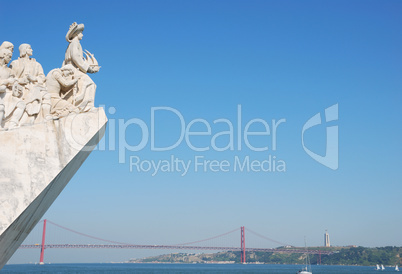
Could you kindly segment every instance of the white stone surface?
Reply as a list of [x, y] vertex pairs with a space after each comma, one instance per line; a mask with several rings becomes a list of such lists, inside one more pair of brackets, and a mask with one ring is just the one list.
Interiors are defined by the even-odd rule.
[[103, 136], [107, 121], [103, 108], [99, 108], [86, 113], [72, 114], [62, 119], [49, 121], [6, 131], [0, 131], [0, 269], [2, 268], [60, 193], [81, 165]]

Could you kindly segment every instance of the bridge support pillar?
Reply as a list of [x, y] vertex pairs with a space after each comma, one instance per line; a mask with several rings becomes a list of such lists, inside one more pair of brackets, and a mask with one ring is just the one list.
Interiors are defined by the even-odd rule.
[[321, 265], [321, 250], [319, 250], [319, 253], [318, 260], [317, 264]]
[[47, 220], [45, 218], [43, 228], [42, 241], [41, 250], [40, 259], [40, 263], [38, 264], [43, 265], [44, 263], [44, 258], [45, 244], [46, 228], [46, 224]]
[[245, 264], [246, 262], [245, 244], [245, 229], [243, 225], [241, 228], [241, 263]]

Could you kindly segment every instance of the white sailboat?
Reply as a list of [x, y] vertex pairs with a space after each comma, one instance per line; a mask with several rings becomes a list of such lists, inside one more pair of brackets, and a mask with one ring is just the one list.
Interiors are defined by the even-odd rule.
[[304, 268], [297, 273], [300, 274], [312, 274], [312, 272], [309, 272], [306, 266], [305, 268]]
[[306, 238], [305, 240], [305, 251], [306, 249], [305, 256], [306, 256], [305, 259], [305, 266], [302, 270], [298, 271], [298, 274], [312, 274], [310, 261], [309, 258], [307, 250], [306, 242]]
[[381, 266], [381, 270], [385, 270], [384, 266], [382, 264]]
[[395, 267], [395, 271], [399, 271], [399, 268], [397, 264]]
[[380, 268], [378, 264], [377, 263], [375, 271], [376, 270], [380, 270]]

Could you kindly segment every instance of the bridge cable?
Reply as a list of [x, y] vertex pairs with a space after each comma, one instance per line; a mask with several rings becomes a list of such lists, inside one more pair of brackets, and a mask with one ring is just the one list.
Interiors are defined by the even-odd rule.
[[247, 227], [247, 231], [250, 232], [255, 235], [269, 241], [274, 242], [283, 246], [288, 246], [288, 244], [280, 242], [264, 236], [258, 233], [253, 231]]
[[239, 230], [238, 228], [235, 229], [230, 231], [219, 235], [217, 236], [212, 237], [205, 239], [197, 241], [184, 243], [178, 244], [174, 244], [177, 246], [182, 245], [186, 245], [202, 242], [218, 238], [219, 237], [221, 237], [227, 235], [236, 231], [240, 231]]
[[49, 223], [63, 229], [74, 233], [83, 236], [88, 237], [93, 239], [100, 240], [106, 242], [117, 244], [127, 245], [131, 245], [131, 244], [119, 242], [108, 240], [93, 236], [76, 231], [63, 226], [62, 226], [50, 221], [51, 220], [47, 220], [47, 223]]

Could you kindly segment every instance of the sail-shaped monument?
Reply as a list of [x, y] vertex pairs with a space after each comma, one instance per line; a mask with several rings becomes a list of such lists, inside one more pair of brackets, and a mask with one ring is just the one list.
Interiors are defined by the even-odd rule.
[[98, 72], [100, 68], [93, 54], [83, 52], [80, 42], [84, 28], [83, 24], [73, 23], [67, 32], [66, 38], [68, 45], [62, 67], [53, 69], [46, 76], [41, 66], [32, 56], [33, 50], [29, 44], [19, 45], [19, 58], [10, 62], [14, 53], [14, 45], [6, 40], [0, 47], [0, 269], [4, 266], [45, 213], [104, 135], [107, 122], [107, 118], [103, 109], [94, 107], [96, 85], [87, 74]]

